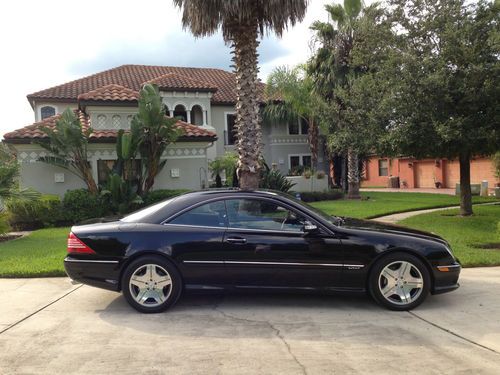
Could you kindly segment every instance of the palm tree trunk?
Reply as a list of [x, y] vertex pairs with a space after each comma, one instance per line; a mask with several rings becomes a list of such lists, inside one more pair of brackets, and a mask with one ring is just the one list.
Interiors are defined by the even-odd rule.
[[360, 187], [359, 169], [358, 154], [351, 149], [349, 149], [348, 152], [348, 194], [347, 199], [360, 199], [359, 187]]
[[459, 155], [460, 177], [460, 214], [463, 216], [469, 216], [473, 214], [472, 203], [472, 197], [470, 181], [470, 154], [466, 152]]
[[313, 118], [311, 117], [308, 122], [309, 122], [309, 135], [308, 133], [309, 138], [309, 142], [311, 154], [311, 159], [312, 167], [315, 171], [317, 169], [318, 149], [318, 138], [319, 130], [317, 125]]
[[258, 43], [258, 30], [256, 22], [245, 25], [238, 25], [238, 30], [234, 34], [233, 44], [236, 81], [236, 119], [235, 123], [237, 130], [238, 138], [235, 147], [239, 155], [238, 166], [238, 173], [240, 188], [245, 190], [258, 188], [259, 184], [260, 169], [259, 160], [261, 152], [261, 132], [257, 82], [258, 64], [258, 56], [257, 51]]

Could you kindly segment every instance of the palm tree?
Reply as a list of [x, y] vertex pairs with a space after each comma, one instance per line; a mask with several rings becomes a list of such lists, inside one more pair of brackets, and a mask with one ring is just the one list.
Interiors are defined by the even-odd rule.
[[257, 49], [259, 42], [258, 38], [266, 32], [273, 31], [280, 37], [289, 25], [293, 25], [303, 19], [309, 0], [173, 0], [175, 5], [183, 9], [182, 23], [184, 27], [189, 28], [196, 37], [200, 37], [215, 34], [221, 27], [224, 40], [232, 46], [236, 78], [236, 125], [238, 137], [235, 147], [239, 155], [238, 168], [239, 182], [242, 189], [258, 189], [260, 172], [259, 157], [261, 153], [261, 133], [259, 109], [258, 64], [258, 58]]
[[81, 122], [72, 109], [66, 109], [59, 120], [57, 120], [54, 128], [48, 127], [41, 127], [41, 129], [47, 136], [49, 140], [48, 142], [39, 141], [38, 144], [50, 152], [50, 155], [39, 159], [40, 161], [67, 169], [82, 179], [86, 184], [89, 191], [95, 195], [98, 191], [97, 185], [93, 177], [88, 155], [88, 149], [89, 137], [92, 132], [92, 128], [83, 129]]
[[264, 118], [273, 121], [285, 121], [287, 122], [300, 120], [306, 122], [308, 126], [308, 135], [313, 169], [316, 168], [318, 153], [318, 142], [319, 134], [318, 123], [315, 115], [318, 99], [313, 90], [312, 82], [310, 78], [306, 73], [305, 66], [300, 65], [292, 69], [285, 67], [277, 67], [268, 77], [266, 88], [266, 95], [269, 99], [269, 102], [264, 109], [263, 114]]
[[[338, 122], [342, 123], [341, 111], [344, 105], [334, 94], [335, 87], [348, 87], [349, 75], [356, 71], [355, 67], [350, 66], [349, 60], [354, 40], [354, 33], [355, 23], [360, 17], [363, 5], [361, 0], [344, 0], [344, 5], [337, 4], [327, 5], [325, 7], [332, 21], [327, 23], [318, 21], [314, 22], [310, 28], [316, 32], [316, 39], [320, 46], [314, 57], [310, 60], [309, 71], [313, 78], [316, 91], [328, 101], [335, 101], [338, 108], [340, 108]], [[348, 198], [355, 199], [360, 199], [359, 191], [360, 178], [358, 153], [352, 148], [346, 149], [348, 164]]]
[[[174, 143], [183, 132], [175, 126], [178, 120], [166, 117], [165, 109], [157, 85], [145, 84], [139, 93], [138, 108], [138, 112], [133, 118], [131, 124], [130, 143], [135, 144], [133, 148], [138, 150], [141, 156], [141, 161], [143, 165], [144, 174], [140, 179], [140, 183], [138, 189], [138, 194], [142, 195], [146, 194], [152, 189], [155, 179], [165, 166], [167, 160], [162, 160], [162, 155], [170, 143]], [[135, 150], [129, 157], [135, 158]]]

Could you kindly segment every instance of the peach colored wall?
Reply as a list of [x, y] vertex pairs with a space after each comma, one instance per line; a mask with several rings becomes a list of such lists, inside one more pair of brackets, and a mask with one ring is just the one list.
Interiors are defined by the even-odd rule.
[[[500, 182], [499, 179], [494, 176], [494, 172], [493, 165], [491, 159], [487, 158], [476, 158], [471, 161], [471, 183], [480, 183], [484, 180], [487, 180], [489, 188], [493, 188], [496, 183]], [[448, 160], [447, 170], [446, 187], [454, 188], [456, 183], [459, 183], [460, 178], [459, 165], [459, 160]]]
[[[406, 181], [406, 188], [413, 188], [418, 187], [418, 179], [415, 174], [420, 173], [422, 187], [431, 186], [433, 181], [442, 183], [444, 187], [454, 188], [459, 179], [460, 174], [458, 160], [434, 159], [416, 160], [409, 158], [402, 158], [398, 159], [391, 159], [389, 163], [389, 176], [399, 176], [401, 188]], [[494, 177], [494, 169], [490, 158], [476, 158], [471, 161], [471, 183], [479, 183], [483, 180], [488, 180], [489, 188], [493, 188], [500, 180]], [[388, 183], [388, 176], [378, 176], [378, 161], [381, 157], [373, 156], [368, 159], [366, 166], [366, 173], [362, 181], [362, 186], [382, 186], [386, 187]]]

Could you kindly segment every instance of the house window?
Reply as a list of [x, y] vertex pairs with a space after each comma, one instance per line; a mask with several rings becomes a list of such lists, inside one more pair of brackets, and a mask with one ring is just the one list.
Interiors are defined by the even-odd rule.
[[225, 144], [228, 145], [234, 145], [236, 141], [236, 127], [235, 123], [236, 119], [236, 115], [234, 114], [226, 114], [226, 125]]
[[288, 129], [289, 135], [307, 135], [309, 127], [308, 123], [305, 119], [301, 118], [296, 121], [294, 121], [288, 125]]
[[290, 169], [293, 169], [299, 167], [301, 165], [300, 160], [300, 156], [290, 156]]
[[310, 169], [312, 166], [312, 162], [311, 155], [303, 154], [305, 155], [289, 155], [289, 164], [290, 166], [289, 175], [301, 175], [305, 168], [306, 169]]
[[42, 120], [49, 117], [54, 116], [56, 112], [55, 108], [51, 106], [45, 106], [41, 108], [41, 118]]
[[[111, 173], [115, 165], [116, 160], [97, 160], [98, 174], [98, 185], [104, 185], [106, 184]], [[132, 175], [130, 179], [132, 181], [137, 181], [140, 175], [140, 169], [141, 165], [140, 160], [134, 160], [132, 164], [131, 173]], [[124, 178], [129, 179], [125, 172]]]
[[388, 160], [386, 159], [380, 159], [378, 160], [379, 176], [388, 176]]

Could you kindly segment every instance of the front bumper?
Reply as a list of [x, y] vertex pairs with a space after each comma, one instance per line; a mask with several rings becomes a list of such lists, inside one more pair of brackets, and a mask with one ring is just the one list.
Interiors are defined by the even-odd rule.
[[112, 260], [103, 260], [77, 259], [69, 256], [64, 259], [64, 264], [65, 270], [68, 276], [75, 281], [85, 284], [114, 291], [119, 291], [120, 289], [119, 281], [120, 271], [120, 266], [118, 261]]
[[434, 267], [434, 283], [433, 290], [430, 292], [433, 294], [440, 294], [453, 291], [459, 288], [459, 284], [458, 281], [461, 270], [461, 264], [457, 262], [447, 265], [442, 265]]

